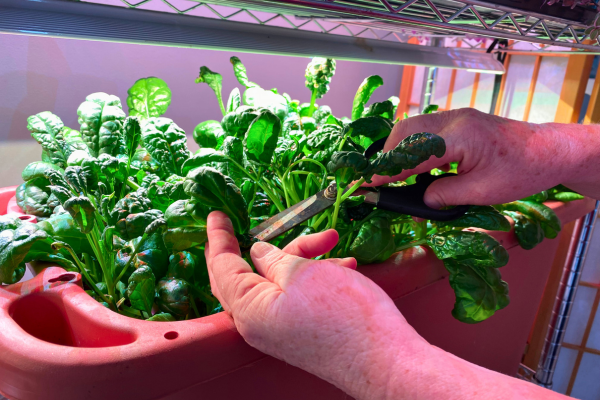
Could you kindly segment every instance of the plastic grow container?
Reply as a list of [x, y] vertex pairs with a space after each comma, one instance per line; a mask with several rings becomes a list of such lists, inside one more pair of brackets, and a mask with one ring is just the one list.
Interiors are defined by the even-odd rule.
[[[199, 398], [215, 400], [241, 398], [249, 400], [348, 399], [345, 393], [319, 378], [264, 354], [248, 346], [237, 332], [231, 318], [222, 313], [194, 320], [174, 322], [150, 322], [127, 318], [105, 308], [85, 293], [81, 286], [81, 275], [50, 266], [27, 282], [0, 288], [0, 392], [11, 400], [42, 399], [182, 399]], [[495, 237], [510, 251], [510, 262], [502, 270], [503, 279], [509, 283], [511, 304], [483, 323], [472, 325], [457, 322], [450, 314], [455, 299], [443, 264], [426, 248], [415, 248], [396, 254], [385, 263], [360, 267], [359, 271], [380, 285], [393, 299], [408, 321], [430, 343], [476, 364], [511, 375], [516, 373], [534, 320], [559, 240], [547, 240], [532, 250], [526, 251], [519, 248], [513, 232], [492, 232]], [[577, 219], [593, 209], [594, 201], [587, 199], [566, 204], [549, 203], [563, 223]]]

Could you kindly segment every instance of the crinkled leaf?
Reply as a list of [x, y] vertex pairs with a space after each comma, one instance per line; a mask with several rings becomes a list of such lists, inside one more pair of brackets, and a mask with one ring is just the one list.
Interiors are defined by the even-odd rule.
[[125, 119], [123, 131], [124, 131], [124, 135], [125, 145], [127, 149], [127, 156], [129, 160], [133, 159], [134, 155], [135, 155], [141, 140], [141, 131], [140, 120], [134, 116], [130, 116]]
[[388, 218], [380, 217], [375, 217], [370, 219], [365, 223], [361, 227], [356, 238], [351, 245], [348, 255], [357, 259], [360, 264], [365, 264], [382, 262], [388, 259], [395, 251], [395, 243]]
[[372, 94], [379, 86], [383, 85], [383, 79], [377, 75], [373, 75], [366, 78], [361, 84], [358, 89], [353, 102], [352, 114], [351, 116], [353, 121], [360, 118], [364, 111], [364, 107], [370, 98]]
[[228, 99], [226, 107], [226, 111], [227, 113], [235, 111], [241, 104], [241, 94], [238, 88], [236, 86], [231, 92]]
[[497, 206], [497, 208], [506, 211], [516, 211], [525, 215], [531, 219], [539, 222], [544, 232], [545, 237], [551, 239], [555, 238], [561, 230], [561, 223], [560, 221], [552, 209], [544, 205], [531, 201], [516, 201], [514, 202], [508, 203]]
[[147, 227], [153, 222], [163, 218], [163, 212], [153, 209], [141, 213], [131, 214], [124, 218], [117, 221], [115, 226], [121, 238], [125, 240], [129, 240], [143, 235]]
[[165, 170], [170, 174], [176, 174], [181, 175], [181, 168], [183, 164], [189, 157], [190, 153], [187, 147], [187, 139], [184, 131], [177, 126], [173, 121], [167, 118], [150, 118], [142, 125], [142, 141], [145, 147], [152, 156], [161, 166]]
[[80, 148], [74, 143], [70, 142], [65, 139], [65, 135], [64, 124], [58, 116], [46, 111], [32, 116], [28, 117], [27, 122], [27, 128], [31, 133], [32, 137], [42, 146], [46, 161], [50, 162], [62, 168], [66, 167], [68, 159], [71, 153]]
[[244, 138], [249, 127], [259, 114], [259, 112], [256, 108], [248, 106], [240, 106], [234, 111], [230, 112], [224, 116], [221, 123], [222, 127], [228, 136], [234, 136], [242, 139]]
[[441, 157], [445, 154], [446, 148], [444, 139], [434, 134], [424, 132], [411, 135], [401, 141], [396, 148], [386, 153], [380, 154], [372, 162], [368, 172], [364, 177], [369, 182], [372, 175], [381, 175], [394, 176], [400, 174], [403, 170], [412, 169], [427, 160], [432, 156]]
[[155, 277], [151, 269], [146, 266], [142, 266], [134, 271], [128, 279], [127, 294], [131, 304], [131, 307], [135, 309], [144, 311], [151, 315], [152, 306], [154, 302], [155, 286]]
[[334, 175], [338, 186], [344, 188], [350, 184], [354, 180], [359, 178], [370, 165], [362, 153], [347, 151], [343, 151], [334, 153], [330, 161], [327, 165], [328, 172]]
[[179, 200], [169, 206], [165, 213], [165, 218], [167, 222], [168, 230], [163, 235], [164, 242], [166, 246], [174, 251], [182, 251], [205, 243], [207, 238], [206, 223], [206, 219], [202, 218], [196, 218], [185, 209], [189, 201], [183, 200]]
[[259, 86], [255, 83], [251, 82], [248, 80], [246, 68], [238, 57], [233, 56], [230, 59], [231, 64], [233, 65], [234, 73], [239, 83], [245, 87], [248, 88]]
[[275, 150], [277, 146], [279, 135], [281, 131], [281, 124], [279, 118], [270, 111], [265, 109], [260, 112], [258, 116], [249, 127], [244, 143], [244, 147], [249, 160], [266, 165], [270, 164]]
[[51, 246], [53, 239], [35, 224], [29, 223], [21, 223], [14, 229], [6, 229], [0, 232], [0, 283], [11, 284], [16, 283], [22, 276], [24, 265], [27, 262], [35, 260], [30, 253], [37, 253], [42, 252], [46, 254], [51, 252]]
[[495, 312], [507, 306], [510, 300], [508, 296], [508, 285], [502, 280], [498, 269], [481, 267], [473, 265], [468, 265], [452, 259], [447, 259], [443, 261], [446, 268], [450, 273], [449, 281], [451, 286], [455, 293], [456, 299], [452, 314], [457, 320], [467, 323], [477, 323], [485, 320], [492, 316]]
[[389, 100], [385, 100], [387, 101], [373, 103], [363, 112], [361, 116], [362, 118], [375, 116], [382, 117], [388, 119], [392, 119], [394, 114], [393, 112], [395, 108], [394, 104]]
[[514, 211], [504, 211], [503, 213], [513, 219], [515, 223], [514, 228], [515, 234], [521, 247], [526, 250], [532, 249], [542, 242], [544, 239], [544, 232], [539, 221], [530, 218], [522, 213]]
[[284, 120], [289, 110], [287, 101], [284, 97], [269, 90], [264, 90], [259, 87], [251, 87], [244, 91], [242, 99], [244, 105], [259, 108], [266, 108], [276, 115], [280, 120]]
[[308, 155], [316, 150], [330, 150], [336, 143], [342, 139], [343, 135], [343, 129], [336, 125], [326, 124], [315, 131], [309, 134], [306, 143], [306, 148], [304, 152]]
[[[189, 173], [188, 172], [196, 168], [207, 165], [212, 166], [216, 163], [227, 162], [229, 158], [222, 152], [209, 148], [204, 148], [193, 156], [184, 163], [182, 167], [182, 175], [185, 176]], [[236, 138], [230, 137], [234, 140]]]
[[92, 156], [96, 157], [104, 153], [112, 155], [116, 155], [121, 152], [123, 145], [123, 124], [125, 120], [125, 114], [122, 109], [121, 103], [118, 97], [100, 92], [88, 95], [85, 100], [79, 107], [77, 111], [78, 117], [78, 121], [81, 126], [80, 130], [84, 141], [87, 145]]
[[166, 278], [161, 280], [160, 280], [157, 286], [156, 301], [158, 306], [161, 311], [176, 315], [182, 317], [188, 314], [190, 310], [189, 285], [185, 280], [173, 278]]
[[188, 281], [192, 278], [194, 274], [195, 262], [195, 257], [191, 253], [186, 251], [182, 251], [174, 254], [170, 256], [167, 277], [172, 278], [184, 279], [184, 280]]
[[47, 179], [46, 176], [46, 170], [51, 169], [56, 171], [60, 173], [64, 173], [64, 170], [58, 166], [54, 164], [41, 161], [36, 161], [27, 165], [22, 172], [22, 178], [25, 182], [41, 178]]
[[46, 233], [57, 241], [61, 241], [69, 244], [75, 253], [84, 253], [93, 254], [93, 251], [85, 235], [79, 229], [76, 223], [69, 213], [63, 213], [59, 214], [54, 214], [49, 218], [37, 224], [39, 228], [46, 232]]
[[34, 181], [30, 181], [24, 183], [17, 187], [15, 195], [18, 206], [27, 214], [39, 217], [47, 217], [51, 215], [53, 210], [48, 204], [50, 193], [48, 189], [36, 186]]
[[142, 78], [136, 81], [133, 86], [128, 89], [127, 104], [129, 108], [129, 116], [138, 117], [142, 120], [152, 117], [161, 117], [166, 111], [171, 102], [171, 91], [164, 80], [152, 76], [147, 78]]
[[87, 159], [82, 161], [82, 166], [70, 166], [66, 168], [64, 175], [65, 179], [74, 190], [78, 193], [90, 192], [97, 189], [100, 169], [100, 165], [96, 159]]
[[91, 232], [95, 224], [94, 214], [96, 210], [90, 199], [84, 196], [72, 197], [63, 204], [64, 209], [73, 217], [82, 233], [87, 234]]
[[501, 214], [491, 206], [470, 206], [468, 211], [462, 216], [451, 221], [432, 221], [439, 227], [444, 227], [467, 228], [471, 227], [497, 231], [510, 231], [511, 227], [509, 222], [504, 215]]
[[380, 139], [387, 137], [391, 132], [393, 125], [388, 119], [378, 116], [362, 117], [349, 124], [348, 129], [351, 129], [350, 137], [358, 139], [359, 144], [363, 147], [366, 148], [374, 142]]
[[109, 224], [114, 225], [120, 220], [126, 218], [128, 215], [142, 213], [151, 209], [152, 205], [150, 200], [148, 198], [146, 189], [141, 188], [134, 192], [130, 193], [116, 203], [114, 209], [109, 212], [108, 219]]
[[223, 104], [222, 95], [222, 76], [218, 73], [212, 71], [206, 66], [200, 67], [199, 77], [195, 79], [195, 83], [205, 83], [212, 89], [216, 96], [223, 114], [223, 115], [227, 114]]
[[208, 207], [225, 212], [232, 221], [235, 230], [239, 233], [244, 233], [248, 228], [250, 223], [246, 204], [240, 190], [229, 177], [225, 176], [213, 168], [207, 167], [201, 167], [193, 170], [188, 173], [184, 187], [185, 192], [204, 207]]
[[507, 264], [509, 256], [505, 248], [495, 239], [486, 233], [475, 231], [450, 231], [432, 235], [427, 238], [427, 244], [434, 252], [439, 259], [444, 260], [451, 258], [459, 261], [464, 264], [475, 265], [488, 268], [498, 268]]
[[193, 133], [193, 137], [197, 144], [202, 148], [208, 148], [219, 149], [227, 135], [223, 129], [220, 122], [212, 120], [208, 120], [201, 123], [196, 126]]

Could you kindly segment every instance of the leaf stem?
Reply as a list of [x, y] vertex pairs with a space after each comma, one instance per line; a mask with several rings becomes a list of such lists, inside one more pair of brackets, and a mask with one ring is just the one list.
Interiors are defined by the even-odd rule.
[[137, 254], [139, 249], [143, 243], [144, 243], [147, 238], [147, 234], [145, 232], [142, 236], [142, 237], [135, 247], [133, 252], [125, 265], [118, 276], [114, 281], [113, 283], [112, 283], [114, 287], [119, 281], [131, 264], [134, 258], [137, 258]]
[[108, 300], [96, 285], [87, 272], [84, 265], [82, 263], [72, 249], [70, 245], [67, 244], [64, 248], [68, 251], [75, 261], [79, 268], [82, 274], [88, 282], [92, 289], [101, 299], [112, 307], [114, 305], [110, 302]]
[[316, 108], [315, 105], [317, 97], [318, 92], [316, 90], [312, 92], [309, 110], [308, 111], [308, 117], [312, 117]]
[[361, 185], [366, 181], [364, 180], [366, 179], [362, 178], [359, 180], [351, 187], [345, 192], [343, 194], [341, 198], [340, 203], [344, 201], [349, 197], [357, 190], [359, 189]]
[[317, 231], [320, 224], [327, 218], [331, 211], [329, 210], [331, 209], [328, 209], [322, 213], [319, 217], [311, 226], [315, 231]]

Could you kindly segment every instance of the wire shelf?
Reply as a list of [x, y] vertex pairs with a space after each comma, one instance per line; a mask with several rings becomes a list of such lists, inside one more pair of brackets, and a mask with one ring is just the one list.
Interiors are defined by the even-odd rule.
[[89, 2], [114, 5], [118, 4], [129, 8], [152, 9], [149, 5], [160, 3], [163, 7], [162, 11], [191, 15], [207, 16], [206, 12], [212, 13], [212, 17], [227, 20], [239, 20], [243, 16], [250, 23], [284, 26], [291, 29], [304, 29], [308, 26], [323, 33], [338, 34], [404, 42], [415, 36], [425, 41], [432, 37], [495, 38], [507, 39], [515, 42], [526, 42], [534, 44], [530, 50], [546, 50], [554, 46], [596, 51], [600, 51], [600, 41], [591, 39], [584, 31], [595, 15], [595, 11], [580, 9], [578, 20], [570, 20], [477, 0], [261, 0], [211, 0], [210, 4], [185, 0], [142, 0], [137, 2], [129, 0], [93, 0]]

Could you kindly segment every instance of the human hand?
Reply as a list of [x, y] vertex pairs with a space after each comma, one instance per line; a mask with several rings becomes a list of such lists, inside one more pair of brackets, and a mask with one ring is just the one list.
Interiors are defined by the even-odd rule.
[[432, 132], [445, 139], [447, 150], [442, 158], [433, 157], [413, 170], [408, 170], [395, 177], [374, 176], [372, 186], [405, 179], [412, 175], [429, 171], [434, 168], [445, 168], [451, 162], [459, 162], [458, 176], [436, 181], [426, 190], [424, 202], [432, 208], [463, 204], [486, 205], [510, 202], [550, 188], [561, 183], [584, 194], [600, 195], [600, 191], [590, 192], [588, 181], [577, 182], [577, 176], [587, 176], [582, 170], [597, 165], [600, 154], [586, 152], [586, 148], [595, 148], [585, 130], [593, 128], [580, 125], [552, 124], [535, 124], [506, 119], [466, 108], [457, 110], [417, 116], [400, 121], [396, 124], [384, 147], [384, 151], [390, 151], [405, 137], [418, 132]]
[[390, 381], [396, 379], [393, 375], [394, 366], [401, 362], [415, 363], [431, 347], [406, 322], [390, 298], [372, 281], [355, 271], [356, 261], [352, 258], [342, 259], [310, 260], [333, 249], [338, 240], [337, 232], [332, 230], [297, 238], [282, 250], [267, 243], [255, 243], [250, 253], [258, 274], [254, 274], [249, 264], [241, 258], [238, 244], [230, 221], [222, 212], [212, 212], [208, 218], [208, 242], [206, 246], [206, 257], [213, 294], [219, 299], [225, 311], [231, 315], [239, 332], [249, 344], [263, 352], [310, 372], [335, 385], [357, 399], [382, 398]]

